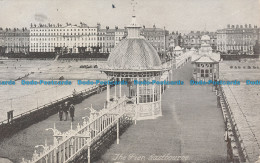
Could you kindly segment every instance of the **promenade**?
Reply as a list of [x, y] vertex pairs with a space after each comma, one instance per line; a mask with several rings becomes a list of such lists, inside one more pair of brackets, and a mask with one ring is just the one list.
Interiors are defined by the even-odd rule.
[[[98, 162], [127, 162], [131, 163], [140, 162], [149, 162], [157, 156], [182, 156], [184, 162], [225, 162], [227, 149], [224, 140], [224, 125], [221, 110], [217, 106], [216, 97], [210, 86], [190, 86], [189, 81], [191, 77], [192, 67], [189, 62], [187, 65], [175, 71], [174, 80], [183, 80], [186, 84], [182, 86], [170, 86], [163, 95], [162, 100], [162, 112], [163, 116], [157, 119], [153, 120], [138, 121], [137, 124], [132, 126], [121, 136], [119, 145], [114, 144]], [[175, 162], [174, 157], [170, 161], [164, 160], [152, 162]]]

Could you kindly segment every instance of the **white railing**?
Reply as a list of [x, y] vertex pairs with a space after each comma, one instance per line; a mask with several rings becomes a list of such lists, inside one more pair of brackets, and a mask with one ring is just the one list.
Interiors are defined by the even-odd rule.
[[[104, 134], [116, 124], [117, 124], [117, 143], [119, 143], [119, 118], [123, 116], [124, 117], [127, 99], [124, 95], [124, 97], [117, 99], [113, 102], [110, 103], [105, 107], [99, 111], [97, 111], [91, 107], [85, 109], [90, 109], [90, 116], [83, 117], [84, 120], [82, 125], [78, 124], [75, 130], [72, 129], [72, 124], [70, 130], [66, 132], [62, 133], [56, 129], [55, 125], [54, 123], [54, 128], [49, 128], [45, 130], [52, 130], [54, 134], [53, 133], [54, 140], [54, 144], [49, 146], [45, 142], [45, 145], [39, 145], [35, 147], [42, 147], [43, 151], [39, 153], [35, 151], [31, 160], [26, 161], [25, 159], [22, 159], [22, 163], [57, 163], [68, 162], [72, 160], [85, 149], [89, 150], [88, 151], [88, 162], [90, 163], [90, 146]], [[88, 121], [85, 119], [88, 118]]]
[[176, 69], [177, 69], [183, 66], [189, 61], [191, 60], [191, 57], [192, 53], [191, 52], [187, 52], [183, 54], [182, 55], [175, 58], [176, 60]]

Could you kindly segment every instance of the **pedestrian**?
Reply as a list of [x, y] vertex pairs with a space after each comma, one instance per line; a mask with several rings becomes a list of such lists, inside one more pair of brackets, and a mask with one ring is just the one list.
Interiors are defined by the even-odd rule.
[[58, 112], [60, 120], [61, 122], [63, 118], [63, 109], [61, 103], [58, 107]]
[[68, 111], [69, 109], [68, 102], [65, 102], [65, 104], [63, 108], [63, 112], [65, 113], [65, 120], [63, 121], [67, 121], [68, 117]]
[[69, 109], [70, 113], [70, 116], [73, 123], [74, 119], [75, 108], [73, 104], [71, 104]]

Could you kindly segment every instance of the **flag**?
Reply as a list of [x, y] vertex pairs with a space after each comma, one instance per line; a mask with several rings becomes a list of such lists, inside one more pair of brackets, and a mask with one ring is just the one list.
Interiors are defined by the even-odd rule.
[[112, 8], [116, 8], [114, 4], [112, 4]]

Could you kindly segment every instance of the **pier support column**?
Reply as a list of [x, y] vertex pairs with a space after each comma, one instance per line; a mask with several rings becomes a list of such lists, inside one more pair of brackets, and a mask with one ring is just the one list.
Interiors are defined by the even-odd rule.
[[[136, 96], [137, 100], [136, 98], [136, 103], [139, 104], [139, 84], [137, 84], [137, 90], [136, 94], [137, 98]], [[139, 78], [137, 78], [137, 81], [139, 81]]]
[[[109, 82], [107, 83], [107, 105], [110, 102], [110, 85]], [[109, 81], [109, 80], [108, 80]]]
[[120, 99], [122, 95], [122, 89], [121, 91], [122, 87], [121, 81], [122, 81], [120, 77], [119, 79], [120, 82], [119, 87], [119, 95]]
[[114, 95], [116, 99], [117, 95], [117, 82], [116, 84], [117, 80], [115, 79], [114, 83], [115, 81], [115, 95]]
[[[153, 84], [152, 87], [152, 102], [156, 101], [155, 100], [154, 98], [155, 96], [155, 84]], [[155, 80], [155, 77], [153, 77], [153, 80]]]
[[[155, 97], [154, 99], [155, 95], [155, 86], [153, 83], [152, 88], [152, 113], [154, 118], [155, 116], [155, 103], [154, 105]], [[155, 77], [153, 77], [153, 80], [155, 80]]]
[[[139, 104], [140, 97], [139, 96], [139, 84], [137, 84], [137, 89], [136, 96], [137, 100], [136, 98], [136, 103]], [[139, 110], [138, 105], [136, 105], [135, 110], [135, 125], [138, 117], [138, 108]], [[137, 81], [139, 81], [139, 78], [137, 78]]]
[[162, 110], [161, 112], [162, 107], [161, 109], [162, 104], [161, 106], [162, 96], [162, 85], [160, 84], [159, 94], [160, 96], [160, 100], [159, 98], [160, 102], [159, 101], [160, 109], [160, 117], [162, 114]]
[[90, 143], [88, 146], [88, 163], [92, 163], [89, 161], [91, 161], [90, 152]]

